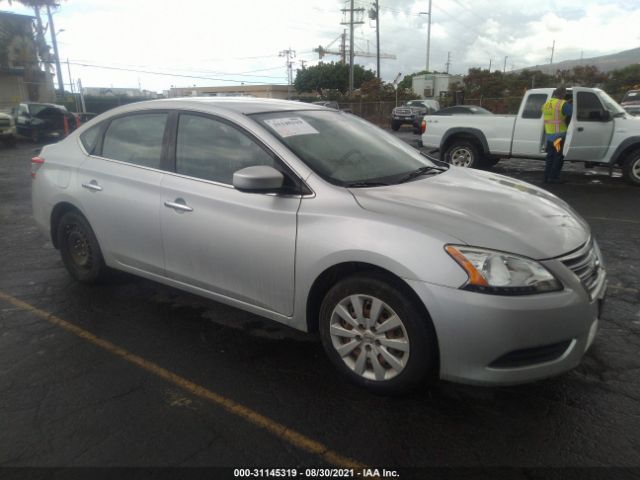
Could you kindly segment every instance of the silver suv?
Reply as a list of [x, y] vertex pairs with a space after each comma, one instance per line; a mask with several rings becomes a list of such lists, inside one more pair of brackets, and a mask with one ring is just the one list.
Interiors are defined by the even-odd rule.
[[501, 175], [453, 167], [434, 161], [384, 131], [352, 115], [319, 106], [282, 101], [239, 98], [200, 98], [151, 101], [122, 107], [97, 117], [57, 144], [47, 146], [32, 161], [34, 215], [38, 225], [51, 238], [71, 276], [82, 282], [97, 282], [110, 266], [267, 317], [304, 331], [318, 331], [330, 361], [353, 381], [379, 393], [397, 393], [438, 378], [469, 383], [504, 384], [525, 382], [555, 375], [575, 367], [594, 339], [606, 283], [600, 252], [587, 224], [567, 204], [542, 189]]

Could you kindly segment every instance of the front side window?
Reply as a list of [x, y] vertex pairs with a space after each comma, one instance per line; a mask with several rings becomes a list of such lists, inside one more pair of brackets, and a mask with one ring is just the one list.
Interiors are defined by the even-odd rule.
[[402, 181], [408, 173], [424, 167], [434, 167], [433, 163], [402, 141], [369, 123], [354, 116], [330, 111], [295, 111], [252, 115], [256, 120], [275, 135], [313, 170], [326, 180], [336, 185], [347, 186], [363, 182], [393, 183]]
[[595, 93], [591, 92], [578, 92], [576, 101], [577, 119], [579, 121], [601, 121], [603, 117], [604, 111], [602, 104]]
[[106, 158], [123, 161], [136, 165], [160, 169], [163, 139], [167, 117], [167, 113], [144, 113], [120, 117], [112, 120], [105, 134], [103, 143], [102, 156]]
[[188, 114], [181, 114], [179, 118], [176, 151], [176, 173], [230, 185], [233, 179], [233, 173], [245, 167], [265, 165], [276, 167], [274, 158], [251, 138], [236, 128], [214, 118]]

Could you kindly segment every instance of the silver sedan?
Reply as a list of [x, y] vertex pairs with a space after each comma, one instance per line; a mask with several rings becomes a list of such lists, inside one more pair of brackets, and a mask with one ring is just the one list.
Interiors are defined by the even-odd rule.
[[474, 384], [514, 384], [556, 375], [577, 366], [594, 339], [607, 280], [600, 253], [587, 224], [565, 202], [537, 187], [499, 175], [454, 167], [428, 158], [391, 135], [355, 116], [319, 106], [275, 100], [197, 98], [152, 101], [121, 107], [97, 117], [55, 145], [46, 146], [32, 161], [33, 209], [36, 222], [58, 248], [68, 272], [80, 282], [98, 282], [110, 266], [258, 314], [304, 331], [319, 331], [326, 353], [335, 366], [353, 381], [378, 393], [399, 393], [438, 378]]

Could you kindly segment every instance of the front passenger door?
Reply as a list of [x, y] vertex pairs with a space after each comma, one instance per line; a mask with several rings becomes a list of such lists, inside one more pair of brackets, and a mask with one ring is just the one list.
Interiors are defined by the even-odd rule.
[[281, 166], [275, 155], [244, 131], [227, 121], [219, 118], [200, 114], [180, 113], [178, 120], [175, 148], [175, 174], [167, 173], [163, 179], [161, 217], [167, 276], [175, 280], [236, 301], [244, 302], [285, 315], [291, 315], [293, 310], [295, 244], [297, 224], [297, 213], [301, 200], [300, 195], [286, 195], [247, 193], [240, 192], [232, 186], [233, 173], [245, 167], [259, 165]]

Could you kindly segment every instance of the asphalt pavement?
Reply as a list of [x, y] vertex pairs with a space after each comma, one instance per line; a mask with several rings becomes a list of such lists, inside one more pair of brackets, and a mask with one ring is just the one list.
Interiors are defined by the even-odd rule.
[[[357, 477], [367, 473], [363, 468], [399, 470], [400, 478], [473, 478], [475, 474], [498, 478], [565, 478], [570, 472], [582, 478], [640, 478], [640, 188], [625, 185], [617, 172], [568, 164], [563, 174], [568, 183], [549, 188], [588, 220], [604, 254], [610, 285], [597, 339], [579, 367], [560, 377], [516, 387], [482, 388], [443, 383], [402, 398], [378, 397], [343, 381], [325, 357], [318, 339], [256, 316], [155, 283], [117, 272], [99, 286], [82, 286], [68, 277], [58, 253], [33, 224], [30, 200], [30, 160], [35, 145], [23, 142], [13, 149], [0, 148], [0, 478], [31, 476], [49, 471], [24, 467], [228, 467], [224, 471], [193, 470], [209, 477], [234, 476], [233, 468], [305, 469], [319, 467], [353, 468]], [[541, 183], [542, 162], [511, 159], [500, 163], [493, 170], [528, 182]], [[403, 128], [397, 135], [412, 144], [419, 138]]]

